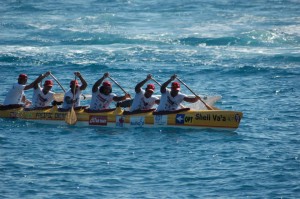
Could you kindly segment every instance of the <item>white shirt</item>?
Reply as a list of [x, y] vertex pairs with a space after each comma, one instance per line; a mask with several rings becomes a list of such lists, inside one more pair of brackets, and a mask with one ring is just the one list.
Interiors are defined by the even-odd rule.
[[99, 88], [97, 91], [92, 93], [92, 97], [90, 105], [90, 109], [93, 110], [99, 110], [108, 109], [110, 104], [113, 100], [113, 99], [116, 95], [117, 94], [110, 93], [109, 95], [105, 95], [101, 93], [100, 94]]
[[51, 106], [51, 101], [52, 103], [53, 99], [54, 92], [50, 91], [45, 95], [43, 92], [41, 87], [39, 85], [37, 89], [34, 89], [33, 97], [32, 102], [32, 106], [33, 108], [40, 107]]
[[[64, 100], [62, 108], [65, 109], [70, 109], [72, 106], [72, 102], [71, 104], [67, 104], [66, 99], [65, 101], [66, 97], [70, 97], [70, 99], [73, 99], [73, 93], [72, 94], [71, 89], [70, 89], [65, 93]], [[77, 101], [74, 103], [74, 107], [76, 107], [80, 106], [80, 99], [81, 91], [79, 87], [78, 87], [76, 91], [75, 97], [74, 99]]]
[[166, 92], [162, 94], [160, 103], [157, 109], [157, 111], [165, 111], [176, 110], [180, 109], [180, 104], [186, 96], [186, 95], [183, 94], [179, 92], [175, 97], [172, 97], [169, 89], [166, 89]]
[[147, 98], [144, 96], [145, 92], [145, 90], [141, 89], [141, 92], [137, 93], [136, 94], [134, 98], [133, 102], [131, 106], [130, 111], [132, 111], [144, 109], [151, 109], [155, 103], [155, 101], [159, 99], [160, 98], [152, 96], [148, 98]]
[[5, 99], [3, 104], [5, 105], [16, 104], [21, 104], [22, 97], [25, 96], [24, 91], [24, 89], [26, 85], [22, 85], [22, 84], [15, 83], [14, 85], [13, 83], [13, 86], [8, 92]]

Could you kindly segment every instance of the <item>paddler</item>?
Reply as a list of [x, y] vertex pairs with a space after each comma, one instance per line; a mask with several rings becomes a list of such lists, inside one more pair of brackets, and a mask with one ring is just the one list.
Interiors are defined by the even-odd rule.
[[24, 104], [26, 108], [27, 107], [31, 105], [31, 101], [26, 99], [24, 92], [26, 90], [28, 90], [35, 87], [33, 86], [35, 85], [47, 76], [48, 76], [48, 72], [46, 73], [41, 75], [29, 85], [26, 85], [28, 78], [29, 77], [25, 74], [20, 74], [18, 78], [18, 83], [13, 84], [13, 86], [8, 92], [4, 101], [4, 105], [20, 104]]
[[[43, 89], [39, 84], [41, 82], [36, 82], [36, 84], [34, 86], [34, 91], [33, 96], [32, 103], [31, 107], [34, 108], [42, 107], [51, 106], [51, 103], [54, 99], [54, 92], [51, 91], [53, 85], [53, 81], [51, 80], [46, 80], [43, 85]], [[46, 73], [41, 75], [40, 77], [42, 77], [41, 80], [50, 75], [52, 73], [48, 72]]]
[[[199, 96], [192, 97], [188, 97], [180, 92], [180, 83], [178, 82], [172, 82], [173, 81], [177, 78], [177, 75], [175, 74], [171, 76], [170, 79], [163, 83], [160, 90], [162, 95], [161, 98], [160, 103], [157, 109], [157, 111], [166, 111], [177, 110], [181, 108], [181, 104], [183, 101], [191, 103], [194, 103], [201, 99], [200, 98]], [[172, 81], [171, 88], [171, 90], [166, 88]]]
[[130, 95], [126, 93], [124, 96], [117, 96], [116, 94], [112, 93], [112, 86], [110, 82], [109, 81], [105, 81], [103, 80], [109, 77], [109, 73], [104, 73], [104, 75], [98, 80], [97, 80], [93, 86], [92, 91], [92, 97], [90, 105], [90, 110], [96, 110], [94, 111], [108, 109], [112, 101], [118, 102], [124, 100], [131, 97], [130, 96]]
[[[74, 75], [79, 78], [82, 84], [81, 87], [79, 84], [77, 80], [76, 79], [71, 81], [70, 82], [70, 89], [66, 92], [64, 96], [64, 100], [62, 108], [65, 109], [69, 109], [73, 106], [76, 107], [80, 106], [80, 99], [81, 91], [86, 89], [87, 85], [87, 83], [83, 77], [82, 76], [80, 72], [74, 72]], [[75, 90], [75, 94], [74, 92]]]
[[142, 88], [146, 82], [152, 79], [152, 75], [148, 73], [147, 78], [137, 84], [135, 88], [135, 92], [136, 92], [132, 105], [130, 109], [131, 112], [136, 110], [140, 110], [151, 109], [155, 104], [159, 104], [160, 101], [158, 97], [152, 96], [152, 95], [154, 92], [155, 88], [154, 84], [148, 84], [144, 91]]

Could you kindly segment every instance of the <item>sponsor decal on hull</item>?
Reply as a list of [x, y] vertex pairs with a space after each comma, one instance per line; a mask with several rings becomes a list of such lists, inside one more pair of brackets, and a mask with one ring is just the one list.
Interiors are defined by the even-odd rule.
[[[66, 116], [66, 113], [47, 113], [39, 112], [35, 114], [35, 118], [38, 119], [48, 119], [52, 120], [50, 119], [60, 120], [64, 120]], [[30, 117], [33, 117], [33, 115], [31, 114], [27, 115]]]
[[241, 119], [240, 115], [238, 114], [236, 114], [235, 117], [235, 121], [239, 123]]
[[130, 125], [133, 126], [141, 127], [144, 126], [145, 122], [145, 117], [139, 116], [141, 117], [130, 117]]
[[154, 124], [157, 125], [163, 125], [161, 126], [167, 125], [167, 121], [168, 117], [165, 115], [155, 115], [154, 118]]
[[89, 125], [96, 125], [103, 126], [107, 126], [107, 116], [95, 116], [91, 115], [89, 118]]
[[176, 122], [174, 123], [181, 125], [188, 124], [192, 124], [193, 120], [193, 117], [192, 116], [188, 116], [184, 114], [177, 114], [175, 118]]
[[125, 123], [125, 117], [123, 116], [116, 116], [116, 127], [124, 127]]
[[17, 118], [17, 112], [10, 112], [10, 117], [13, 118]]
[[184, 124], [184, 120], [185, 114], [177, 114], [176, 117], [176, 124]]
[[195, 120], [211, 121], [218, 122], [227, 122], [234, 121], [238, 123], [240, 122], [241, 118], [239, 114], [231, 115], [214, 114], [205, 114], [197, 113], [195, 116]]

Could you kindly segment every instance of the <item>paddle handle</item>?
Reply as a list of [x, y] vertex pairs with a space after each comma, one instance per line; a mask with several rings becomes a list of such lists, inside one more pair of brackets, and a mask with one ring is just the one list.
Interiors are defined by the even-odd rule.
[[65, 93], [66, 91], [62, 85], [60, 83], [55, 76], [50, 73], [50, 75], [58, 84], [62, 89]]
[[[74, 107], [74, 102], [76, 95], [76, 87], [74, 84], [73, 95], [73, 103], [72, 107]], [[74, 83], [75, 85], [76, 83], [77, 78], [75, 74]]]
[[162, 85], [156, 80], [152, 78], [153, 81], [160, 86]]
[[[65, 94], [66, 91], [63, 86], [62, 86], [58, 80], [54, 75], [50, 73], [50, 76], [54, 79], [64, 92]], [[82, 96], [84, 100], [90, 97], [88, 96], [87, 96], [82, 93], [81, 96]]]
[[[77, 116], [75, 112], [74, 107], [75, 103], [74, 103], [76, 88], [75, 84], [74, 87], [73, 92], [73, 99], [72, 106], [70, 110], [67, 114], [65, 120], [66, 123], [70, 125], [72, 125], [76, 124], [77, 120]], [[74, 81], [74, 85], [76, 81], [76, 74], [75, 77]]]
[[119, 85], [114, 79], [109, 76], [107, 77], [109, 78], [122, 90], [125, 94], [129, 94], [122, 88], [123, 87]]
[[[177, 77], [176, 79], [180, 82], [189, 90], [191, 91], [189, 92], [192, 92], [195, 96], [200, 97], [192, 90], [181, 80]], [[208, 108], [206, 109], [213, 110], [213, 108], [206, 103], [200, 98], [199, 98], [202, 103]]]

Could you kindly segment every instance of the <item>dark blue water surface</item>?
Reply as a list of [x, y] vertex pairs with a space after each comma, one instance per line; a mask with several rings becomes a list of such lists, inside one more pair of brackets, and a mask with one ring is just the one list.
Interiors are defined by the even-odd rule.
[[[107, 71], [133, 96], [135, 85], [150, 73], [160, 82], [166, 81], [172, 74], [176, 74], [198, 93], [208, 95], [222, 95], [222, 100], [215, 105], [222, 109], [242, 111], [245, 115], [239, 128], [234, 132], [207, 130], [192, 130], [165, 128], [137, 129], [92, 128], [46, 125], [16, 120], [0, 119], [0, 198], [190, 198], [300, 198], [300, 133], [299, 129], [300, 113], [300, 17], [299, 0], [242, 1], [230, 0], [215, 1], [189, 0], [144, 1], [140, 0], [125, 1], [83, 0], [61, 1], [3, 0], [0, 7], [0, 82], [2, 89], [0, 93], [0, 103], [4, 100], [7, 91], [16, 80], [19, 73], [28, 73], [30, 83], [41, 73], [51, 71], [67, 89], [74, 71], [80, 71], [89, 84], [84, 93], [90, 94], [94, 82]], [[117, 94], [123, 93], [115, 84], [112, 90]], [[56, 84], [53, 88], [56, 92], [63, 92]], [[31, 99], [32, 91], [27, 91], [26, 95]], [[191, 94], [184, 86], [182, 92]], [[82, 103], [88, 105], [89, 100]]]

